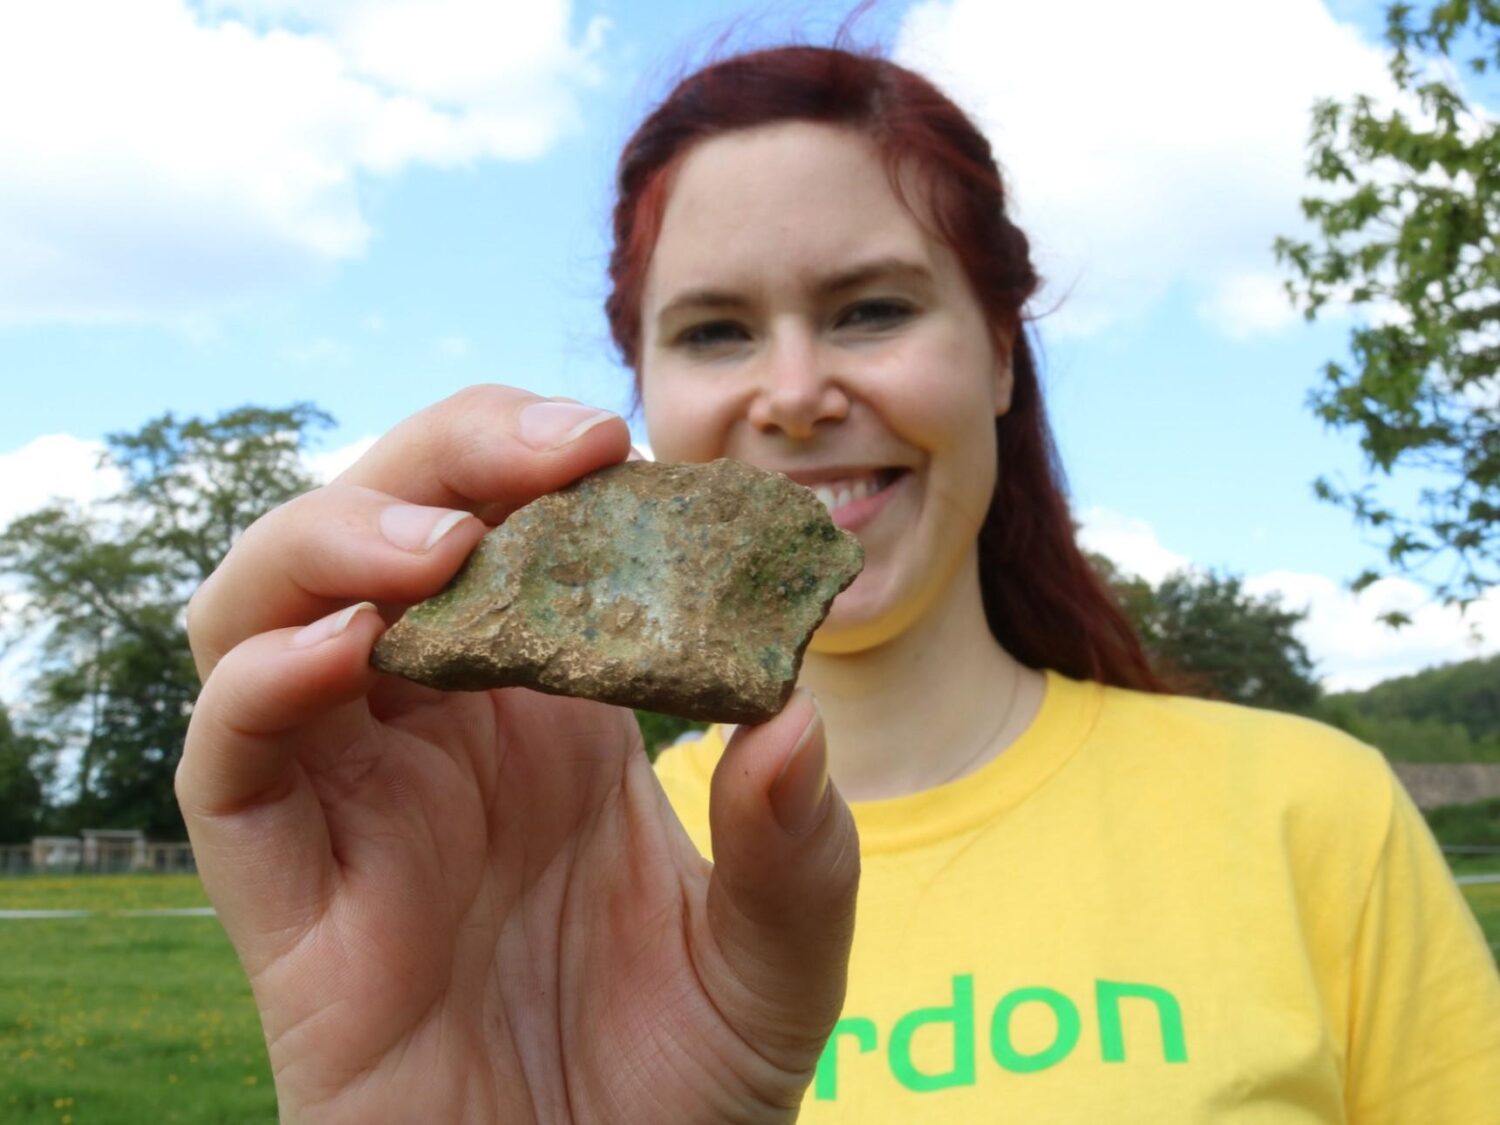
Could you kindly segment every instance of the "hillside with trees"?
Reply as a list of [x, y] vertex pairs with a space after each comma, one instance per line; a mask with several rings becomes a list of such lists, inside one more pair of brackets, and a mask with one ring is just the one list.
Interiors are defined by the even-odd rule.
[[1491, 657], [1450, 664], [1382, 682], [1364, 691], [1326, 695], [1317, 716], [1376, 746], [1394, 760], [1437, 762], [1500, 762], [1500, 654]]

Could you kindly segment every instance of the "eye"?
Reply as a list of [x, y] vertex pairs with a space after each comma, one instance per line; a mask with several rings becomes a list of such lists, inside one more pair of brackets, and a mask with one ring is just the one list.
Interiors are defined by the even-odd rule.
[[674, 341], [677, 345], [690, 349], [707, 349], [745, 340], [748, 336], [744, 328], [735, 322], [726, 320], [716, 320], [692, 326], [681, 332]]
[[835, 326], [876, 330], [895, 327], [911, 317], [914, 311], [911, 306], [904, 302], [890, 299], [871, 299], [856, 303], [843, 312]]

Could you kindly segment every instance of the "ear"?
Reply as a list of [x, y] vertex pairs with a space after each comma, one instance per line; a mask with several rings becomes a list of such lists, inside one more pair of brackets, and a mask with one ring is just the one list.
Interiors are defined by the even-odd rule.
[[993, 389], [994, 393], [995, 413], [997, 417], [1007, 414], [1010, 410], [1014, 385], [1012, 356], [1014, 333], [1008, 329], [996, 330], [994, 343], [995, 361]]

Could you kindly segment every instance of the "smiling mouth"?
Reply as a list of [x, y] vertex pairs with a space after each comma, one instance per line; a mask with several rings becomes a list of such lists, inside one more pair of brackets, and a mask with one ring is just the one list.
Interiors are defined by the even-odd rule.
[[887, 488], [908, 470], [899, 468], [887, 468], [851, 479], [822, 482], [809, 487], [830, 513], [850, 504], [880, 492]]

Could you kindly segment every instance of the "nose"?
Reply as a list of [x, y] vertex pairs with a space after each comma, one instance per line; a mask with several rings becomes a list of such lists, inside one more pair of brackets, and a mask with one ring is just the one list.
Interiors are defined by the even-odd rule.
[[813, 437], [818, 423], [843, 420], [849, 412], [849, 400], [832, 362], [832, 356], [819, 346], [811, 335], [787, 331], [774, 337], [764, 361], [764, 367], [748, 412], [749, 421], [760, 431], [780, 430], [788, 437], [803, 440]]

